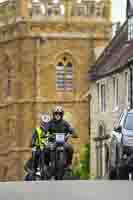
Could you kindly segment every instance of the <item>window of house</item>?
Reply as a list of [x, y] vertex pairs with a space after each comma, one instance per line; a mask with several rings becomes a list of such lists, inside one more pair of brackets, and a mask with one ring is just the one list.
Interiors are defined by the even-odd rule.
[[119, 81], [117, 77], [114, 77], [113, 80], [113, 106], [114, 108], [118, 107], [119, 103]]
[[101, 112], [105, 112], [106, 110], [106, 97], [105, 88], [105, 84], [101, 84]]
[[73, 74], [72, 72], [73, 68], [71, 60], [70, 62], [68, 58], [64, 56], [63, 59], [61, 59], [60, 63], [59, 61], [56, 67], [56, 88], [59, 92], [60, 90], [67, 91], [72, 91], [73, 87]]
[[105, 112], [106, 110], [106, 87], [105, 83], [97, 83], [97, 90], [98, 104], [98, 110], [100, 110], [100, 112]]
[[128, 72], [125, 72], [125, 102], [127, 106], [129, 103], [129, 77]]
[[128, 40], [132, 40], [133, 38], [133, 16], [131, 16], [128, 20]]
[[100, 101], [99, 98], [100, 100], [99, 89], [99, 83], [97, 83], [97, 95], [98, 107], [98, 112], [99, 110], [99, 105]]

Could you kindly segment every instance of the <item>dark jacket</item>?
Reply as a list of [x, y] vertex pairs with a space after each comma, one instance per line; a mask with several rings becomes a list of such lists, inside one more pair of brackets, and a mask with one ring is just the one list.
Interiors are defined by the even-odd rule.
[[53, 120], [50, 121], [47, 125], [45, 129], [44, 128], [45, 133], [48, 132], [50, 133], [48, 134], [59, 133], [74, 134], [74, 130], [67, 121], [63, 120], [61, 120], [57, 121], [53, 119]]

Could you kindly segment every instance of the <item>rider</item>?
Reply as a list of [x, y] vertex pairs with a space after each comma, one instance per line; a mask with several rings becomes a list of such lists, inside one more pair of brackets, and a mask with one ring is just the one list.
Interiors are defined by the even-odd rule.
[[[35, 128], [32, 135], [32, 140], [31, 144], [32, 150], [32, 157], [33, 163], [32, 167], [35, 173], [37, 170], [39, 162], [40, 154], [43, 149], [44, 145], [42, 141], [43, 139], [44, 141], [44, 138], [42, 138], [43, 133], [44, 135], [44, 131], [46, 127], [46, 126], [50, 120], [50, 115], [46, 113], [47, 114], [43, 113], [45, 114], [42, 114], [40, 122], [40, 127]], [[48, 133], [48, 131], [46, 135], [45, 133], [45, 140], [46, 138], [47, 140]]]
[[[74, 137], [77, 137], [74, 130], [67, 121], [63, 120], [64, 112], [63, 108], [61, 106], [57, 106], [53, 109], [52, 113], [53, 115], [53, 119], [51, 119], [49, 123], [48, 122], [46, 129], [45, 127], [45, 132], [49, 131], [49, 136], [50, 134], [59, 133], [63, 133], [70, 134]], [[72, 145], [71, 145], [67, 143], [65, 143], [65, 147], [67, 156], [67, 162], [66, 166], [71, 169], [72, 160], [73, 154], [73, 149]], [[45, 158], [49, 160], [49, 150], [48, 148], [44, 150], [46, 151], [45, 155]]]

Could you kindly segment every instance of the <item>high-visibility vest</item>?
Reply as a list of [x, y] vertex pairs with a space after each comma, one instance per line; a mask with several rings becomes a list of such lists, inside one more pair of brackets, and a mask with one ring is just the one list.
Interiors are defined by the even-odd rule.
[[43, 131], [40, 127], [36, 128], [37, 134], [37, 139], [35, 143], [35, 145], [40, 147], [42, 150], [44, 145], [42, 141], [46, 141], [48, 139], [47, 136], [48, 138], [48, 133], [44, 135], [47, 135], [45, 136], [47, 137], [43, 138], [42, 139]]
[[42, 139], [42, 134], [43, 132], [41, 128], [39, 127], [37, 129], [36, 127], [37, 137], [35, 144], [35, 145], [41, 147], [39, 148], [43, 148]]

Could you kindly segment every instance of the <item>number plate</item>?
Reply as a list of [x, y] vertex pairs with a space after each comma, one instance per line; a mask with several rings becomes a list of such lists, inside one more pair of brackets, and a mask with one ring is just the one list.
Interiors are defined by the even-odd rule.
[[56, 134], [56, 142], [59, 143], [64, 143], [65, 142], [65, 138], [64, 134]]

